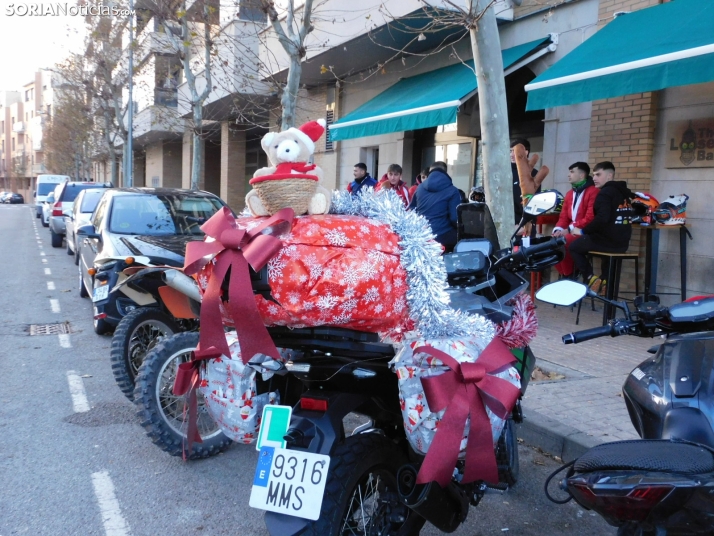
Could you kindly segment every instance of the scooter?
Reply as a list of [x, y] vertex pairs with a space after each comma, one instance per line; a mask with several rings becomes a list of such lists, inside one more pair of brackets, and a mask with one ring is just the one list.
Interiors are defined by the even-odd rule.
[[[628, 376], [623, 388], [623, 396], [633, 425], [642, 439], [601, 444], [557, 471], [546, 482], [545, 492], [551, 500], [561, 504], [573, 499], [584, 508], [598, 512], [609, 524], [618, 527], [618, 536], [637, 535], [714, 534], [714, 359], [714, 297], [697, 298], [669, 307], [662, 306], [657, 296], [637, 297], [631, 311], [626, 302], [610, 301], [597, 296], [583, 285], [570, 281], [560, 281], [543, 287], [535, 296], [540, 300], [558, 305], [570, 305], [587, 296], [604, 301], [624, 311], [624, 316], [604, 326], [563, 335], [564, 344], [575, 344], [606, 336], [632, 335], [642, 337], [662, 336], [665, 341], [649, 350], [654, 356], [640, 363]], [[549, 482], [564, 469], [568, 472], [559, 487], [570, 496], [563, 500], [553, 498], [549, 492]]]

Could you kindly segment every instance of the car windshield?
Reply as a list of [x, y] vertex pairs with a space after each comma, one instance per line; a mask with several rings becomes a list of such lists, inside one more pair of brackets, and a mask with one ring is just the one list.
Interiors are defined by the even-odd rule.
[[90, 189], [85, 191], [81, 204], [80, 209], [80, 213], [92, 213], [96, 207], [100, 199], [106, 190], [104, 189]]
[[154, 235], [191, 235], [202, 236], [201, 225], [223, 206], [218, 198], [203, 197], [188, 195], [118, 195], [113, 198], [108, 228], [110, 232], [121, 234]]
[[104, 185], [98, 185], [94, 183], [88, 183], [86, 184], [68, 184], [62, 196], [62, 202], [74, 202], [74, 201], [81, 191], [87, 189], [100, 188], [104, 189]]
[[57, 183], [40, 183], [37, 187], [37, 195], [46, 195], [54, 190], [57, 185]]

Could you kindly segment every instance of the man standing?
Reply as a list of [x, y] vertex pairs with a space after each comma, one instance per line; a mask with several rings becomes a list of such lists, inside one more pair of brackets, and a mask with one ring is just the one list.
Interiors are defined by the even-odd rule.
[[357, 163], [354, 167], [353, 173], [355, 180], [348, 184], [347, 190], [353, 195], [357, 195], [361, 190], [363, 188], [370, 187], [374, 188], [378, 182], [368, 174], [366, 164], [362, 163]]
[[406, 207], [409, 206], [410, 199], [409, 190], [406, 184], [402, 179], [402, 167], [397, 164], [391, 164], [386, 175], [386, 179], [380, 181], [375, 189], [378, 191], [387, 190], [391, 189], [399, 196]]
[[[594, 185], [599, 191], [594, 203], [594, 219], [581, 230], [574, 229], [574, 233], [583, 235], [570, 245], [570, 253], [585, 282], [593, 291], [598, 292], [603, 284], [601, 278], [593, 274], [593, 269], [587, 257], [589, 251], [598, 251], [616, 253], [624, 253], [628, 249], [632, 231], [630, 223], [630, 205], [629, 201], [634, 195], [628, 188], [625, 181], [615, 181], [615, 167], [610, 161], [599, 162], [594, 168], [593, 177]], [[607, 272], [607, 263], [603, 262], [603, 272]]]
[[441, 243], [449, 252], [457, 242], [457, 207], [461, 202], [461, 196], [458, 190], [453, 184], [451, 177], [447, 173], [447, 166], [444, 162], [438, 161], [432, 164], [427, 179], [418, 187], [415, 198], [416, 202], [416, 211], [428, 220], [437, 242]]
[[[510, 155], [513, 180], [513, 195], [515, 222], [516, 226], [520, 223], [523, 213], [523, 202], [519, 176], [518, 170], [514, 153], [514, 147], [519, 144], [523, 146], [526, 152], [526, 158], [530, 157], [530, 151], [531, 147], [529, 141], [523, 138], [516, 138], [511, 142], [510, 149]], [[533, 169], [531, 174], [534, 178], [537, 173], [537, 169]]]
[[574, 263], [569, 251], [570, 246], [578, 237], [577, 233], [594, 219], [594, 204], [598, 191], [589, 175], [590, 171], [589, 165], [584, 162], [576, 162], [569, 167], [568, 178], [572, 188], [566, 193], [560, 217], [553, 231], [553, 237], [566, 237], [565, 258], [559, 263], [555, 265], [556, 270], [564, 277], [572, 277], [574, 269]]

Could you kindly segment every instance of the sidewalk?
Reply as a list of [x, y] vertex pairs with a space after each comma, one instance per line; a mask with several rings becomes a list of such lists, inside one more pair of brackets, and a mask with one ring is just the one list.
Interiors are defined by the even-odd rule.
[[518, 437], [550, 454], [559, 456], [565, 461], [570, 461], [598, 443], [639, 438], [629, 418], [621, 392], [622, 385], [630, 372], [650, 355], [646, 351], [662, 339], [647, 339], [630, 336], [600, 338], [575, 345], [563, 345], [561, 335], [574, 331], [600, 326], [602, 319], [602, 304], [596, 302], [596, 312], [592, 311], [588, 300], [583, 303], [579, 325], [574, 325], [578, 308], [556, 307], [537, 301], [539, 326], [538, 335], [530, 346], [537, 358], [537, 365], [544, 371], [562, 374], [566, 378], [559, 380], [531, 381], [523, 401], [524, 421], [518, 428]]

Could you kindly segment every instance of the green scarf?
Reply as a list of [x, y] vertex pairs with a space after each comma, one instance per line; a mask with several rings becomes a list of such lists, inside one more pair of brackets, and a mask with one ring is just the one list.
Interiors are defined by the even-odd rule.
[[572, 183], [572, 188], [575, 190], [582, 188], [586, 183], [587, 181], [587, 177], [584, 179], [576, 183]]

